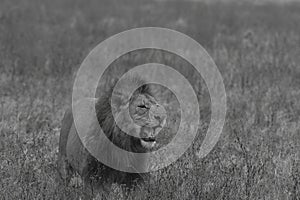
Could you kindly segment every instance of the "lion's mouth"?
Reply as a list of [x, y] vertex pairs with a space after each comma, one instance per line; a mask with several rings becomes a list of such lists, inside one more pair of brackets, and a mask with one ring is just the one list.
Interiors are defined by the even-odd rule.
[[154, 137], [148, 137], [146, 138], [141, 138], [143, 141], [148, 142], [155, 142], [156, 141]]
[[150, 149], [154, 147], [156, 143], [156, 139], [153, 137], [142, 137], [144, 138], [139, 138], [141, 139], [141, 143], [144, 148]]

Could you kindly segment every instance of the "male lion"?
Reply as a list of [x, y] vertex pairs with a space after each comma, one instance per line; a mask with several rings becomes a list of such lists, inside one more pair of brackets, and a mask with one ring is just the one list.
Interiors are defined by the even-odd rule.
[[[143, 80], [137, 77], [132, 77], [122, 82], [122, 89], [117, 92], [116, 102], [117, 102], [116, 108], [111, 106], [111, 98], [113, 87], [110, 92], [105, 92], [98, 97], [95, 105], [97, 117], [96, 121], [102, 129], [110, 144], [101, 140], [94, 149], [97, 149], [98, 153], [103, 155], [121, 165], [135, 166], [138, 162], [138, 166], [147, 166], [148, 159], [136, 158], [129, 154], [128, 157], [121, 156], [113, 150], [110, 145], [113, 144], [129, 152], [142, 153], [148, 152], [155, 144], [157, 135], [164, 126], [166, 122], [166, 111], [156, 100], [153, 96], [148, 85], [144, 84]], [[132, 188], [137, 183], [144, 180], [146, 173], [130, 173], [116, 170], [103, 164], [94, 157], [87, 149], [84, 145], [74, 125], [74, 121], [73, 117], [74, 113], [70, 109], [66, 111], [63, 119], [59, 142], [58, 170], [61, 178], [68, 184], [74, 172], [77, 172], [81, 177], [83, 181], [86, 195], [87, 198], [91, 198], [101, 192], [105, 199], [106, 198], [113, 183], [124, 185], [128, 188]], [[95, 123], [90, 123], [88, 129], [91, 130], [86, 139], [85, 145], [93, 142], [100, 132], [94, 126], [96, 127]], [[130, 116], [135, 124], [130, 134], [126, 134], [118, 125], [127, 123]], [[128, 86], [141, 86], [129, 97]], [[129, 109], [129, 115], [124, 114], [126, 109]], [[85, 124], [88, 119], [81, 117]], [[118, 126], [113, 116], [117, 116]], [[129, 99], [127, 103], [125, 99]]]

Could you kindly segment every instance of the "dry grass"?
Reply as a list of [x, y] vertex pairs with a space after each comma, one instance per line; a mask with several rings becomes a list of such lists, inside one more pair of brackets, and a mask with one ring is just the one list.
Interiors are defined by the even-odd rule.
[[[123, 1], [110, 3], [96, 1], [60, 0], [46, 1], [31, 0], [17, 1], [1, 0], [0, 15], [0, 112], [0, 187], [1, 199], [77, 199], [81, 193], [81, 186], [60, 187], [55, 180], [58, 137], [62, 115], [70, 100], [74, 75], [84, 57], [96, 44], [112, 34], [130, 28], [142, 26], [161, 26], [175, 29], [188, 34], [205, 46], [216, 62], [222, 74], [228, 97], [228, 110], [226, 122], [222, 136], [214, 150], [205, 158], [200, 160], [195, 155], [201, 143], [209, 122], [210, 112], [210, 100], [203, 80], [194, 86], [201, 101], [201, 124], [198, 136], [192, 146], [177, 162], [162, 170], [152, 173], [152, 180], [130, 195], [131, 199], [260, 199], [280, 200], [284, 199], [295, 200], [300, 198], [300, 162], [299, 158], [300, 130], [300, 62], [299, 55], [300, 35], [300, 6], [296, 4], [283, 7], [273, 5], [257, 7], [249, 5], [219, 4], [211, 5], [179, 2], [175, 3], [150, 3], [150, 1], [139, 1], [135, 4]], [[137, 64], [146, 59], [157, 59], [156, 53], [130, 55], [115, 66], [129, 66]], [[187, 67], [184, 62], [167, 55], [159, 57], [159, 61], [182, 68]], [[120, 199], [119, 190], [117, 186], [111, 194], [111, 199]], [[200, 79], [189, 69], [186, 74], [190, 80]]]

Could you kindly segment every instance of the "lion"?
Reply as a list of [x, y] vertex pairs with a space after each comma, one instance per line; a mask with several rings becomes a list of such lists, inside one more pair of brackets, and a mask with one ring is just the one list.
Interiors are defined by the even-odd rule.
[[[92, 131], [86, 139], [85, 144], [91, 144], [96, 146], [97, 152], [117, 162], [118, 164], [132, 166], [138, 162], [138, 167], [145, 167], [149, 165], [149, 160], [147, 157], [141, 158], [136, 158], [130, 154], [126, 157], [119, 155], [114, 149], [109, 147], [112, 143], [120, 148], [130, 152], [141, 153], [149, 152], [156, 145], [156, 136], [165, 125], [167, 116], [164, 107], [158, 103], [154, 97], [148, 84], [142, 79], [138, 77], [132, 77], [124, 80], [121, 90], [117, 91], [115, 108], [111, 104], [111, 98], [114, 86], [107, 92], [103, 92], [99, 97], [92, 100], [86, 99], [83, 101], [95, 101], [95, 107], [97, 119], [96, 120], [109, 140], [108, 142], [100, 138], [100, 143], [96, 145], [92, 143], [99, 132], [95, 127], [95, 123], [90, 123], [88, 129]], [[98, 194], [103, 195], [102, 197], [107, 198], [111, 189], [112, 184], [118, 184], [125, 188], [125, 193], [135, 188], [136, 185], [144, 182], [148, 178], [148, 173], [131, 173], [117, 170], [106, 165], [99, 161], [86, 149], [74, 125], [74, 120], [72, 110], [68, 108], [63, 118], [59, 141], [59, 152], [57, 164], [59, 175], [65, 184], [69, 184], [71, 178], [74, 173], [78, 173], [83, 180], [85, 197], [88, 199], [94, 197]], [[121, 129], [115, 121], [126, 125], [130, 116], [134, 124], [129, 135]], [[129, 98], [128, 86], [139, 86]], [[126, 109], [129, 110], [130, 115], [124, 114]], [[88, 120], [83, 117], [83, 120]]]

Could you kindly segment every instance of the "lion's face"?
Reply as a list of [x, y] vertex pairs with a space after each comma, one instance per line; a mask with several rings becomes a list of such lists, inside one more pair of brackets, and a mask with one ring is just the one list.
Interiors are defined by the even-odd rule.
[[166, 111], [163, 106], [158, 103], [155, 98], [148, 94], [133, 94], [133, 95], [129, 103], [129, 112], [132, 119], [135, 124], [140, 127], [140, 131], [139, 135], [141, 142], [142, 146], [146, 148], [151, 148], [155, 145], [156, 141], [156, 136], [165, 125], [167, 116]]
[[[153, 97], [151, 88], [149, 84], [145, 84], [143, 80], [138, 77], [131, 78], [126, 78], [119, 80], [118, 84], [114, 88], [112, 97], [111, 102], [114, 119], [117, 125], [116, 129], [115, 129], [118, 136], [125, 134], [139, 138], [141, 144], [143, 148], [148, 149], [153, 148], [156, 142], [156, 137], [161, 130], [166, 124], [167, 113], [163, 106], [159, 104], [157, 100]], [[131, 92], [133, 88], [137, 88], [133, 93]], [[122, 146], [124, 149], [124, 145], [119, 145]]]

